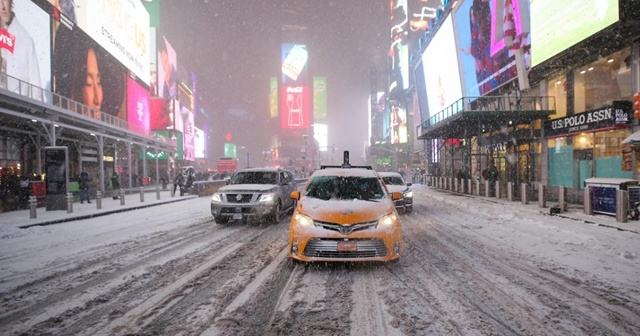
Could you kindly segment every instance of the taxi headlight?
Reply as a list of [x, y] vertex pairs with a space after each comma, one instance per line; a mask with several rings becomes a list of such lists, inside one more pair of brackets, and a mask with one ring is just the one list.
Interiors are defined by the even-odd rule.
[[381, 227], [388, 227], [394, 225], [398, 220], [397, 216], [393, 213], [391, 213], [380, 218], [378, 224]]
[[275, 198], [275, 194], [273, 193], [268, 193], [270, 194], [265, 194], [261, 196], [258, 202], [270, 202], [274, 201]]
[[211, 199], [212, 202], [222, 202], [221, 197], [221, 195], [217, 193], [214, 193]]
[[310, 217], [296, 212], [293, 216], [293, 222], [298, 224], [302, 226], [313, 226], [313, 219]]

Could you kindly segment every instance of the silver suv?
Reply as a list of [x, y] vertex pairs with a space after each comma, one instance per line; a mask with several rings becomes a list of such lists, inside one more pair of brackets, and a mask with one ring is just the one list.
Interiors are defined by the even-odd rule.
[[229, 180], [226, 186], [219, 188], [211, 200], [211, 212], [216, 222], [220, 224], [224, 224], [230, 221], [240, 221], [244, 222], [255, 221], [268, 221], [272, 223], [279, 223], [283, 215], [294, 210], [296, 203], [290, 196], [291, 192], [297, 190], [297, 185], [293, 173], [287, 170], [276, 168], [248, 168], [235, 173]]

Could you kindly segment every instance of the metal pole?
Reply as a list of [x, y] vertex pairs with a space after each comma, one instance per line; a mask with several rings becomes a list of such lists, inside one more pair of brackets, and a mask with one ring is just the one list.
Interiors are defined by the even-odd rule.
[[73, 213], [73, 194], [71, 193], [67, 193], [67, 213]]
[[98, 209], [102, 209], [102, 193], [99, 189], [97, 192], [96, 190], [96, 208]]
[[31, 219], [37, 218], [37, 198], [34, 196], [30, 196], [29, 198], [30, 216]]

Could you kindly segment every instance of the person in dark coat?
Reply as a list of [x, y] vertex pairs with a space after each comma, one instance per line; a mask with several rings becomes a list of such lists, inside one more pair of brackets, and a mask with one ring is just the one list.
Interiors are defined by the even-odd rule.
[[111, 183], [113, 190], [113, 198], [114, 200], [119, 199], [118, 193], [120, 188], [120, 182], [118, 173], [114, 171], [112, 176], [111, 179]]
[[91, 203], [90, 198], [90, 194], [89, 185], [90, 179], [89, 174], [85, 171], [83, 171], [80, 175], [78, 182], [79, 184], [79, 188], [80, 204], [84, 203], [85, 198], [87, 201], [87, 203]]
[[183, 187], [185, 182], [183, 173], [182, 175], [180, 172], [176, 177], [174, 183], [173, 194], [175, 195], [176, 190], [179, 186], [180, 190], [180, 196], [183, 196]]

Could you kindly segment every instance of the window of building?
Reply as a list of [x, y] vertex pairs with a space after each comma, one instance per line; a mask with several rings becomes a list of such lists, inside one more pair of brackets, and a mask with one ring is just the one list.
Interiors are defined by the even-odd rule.
[[547, 95], [551, 97], [555, 97], [555, 105], [556, 113], [550, 116], [550, 119], [555, 119], [565, 117], [567, 114], [567, 85], [566, 76], [562, 75], [563, 76], [556, 77], [548, 81], [547, 86]]
[[631, 134], [631, 129], [624, 129], [612, 130], [601, 132], [597, 132], [595, 135], [595, 139], [594, 152], [595, 156], [600, 158], [605, 157], [618, 157], [622, 155], [622, 151], [621, 142]]
[[581, 133], [581, 134], [573, 136], [573, 149], [575, 150], [588, 149], [592, 149], [594, 146], [594, 134], [592, 133]]
[[617, 100], [632, 100], [632, 83], [630, 55], [630, 49], [628, 48], [605, 57], [601, 57], [596, 61], [575, 70], [575, 96], [574, 100], [576, 113], [591, 110], [610, 105]]

